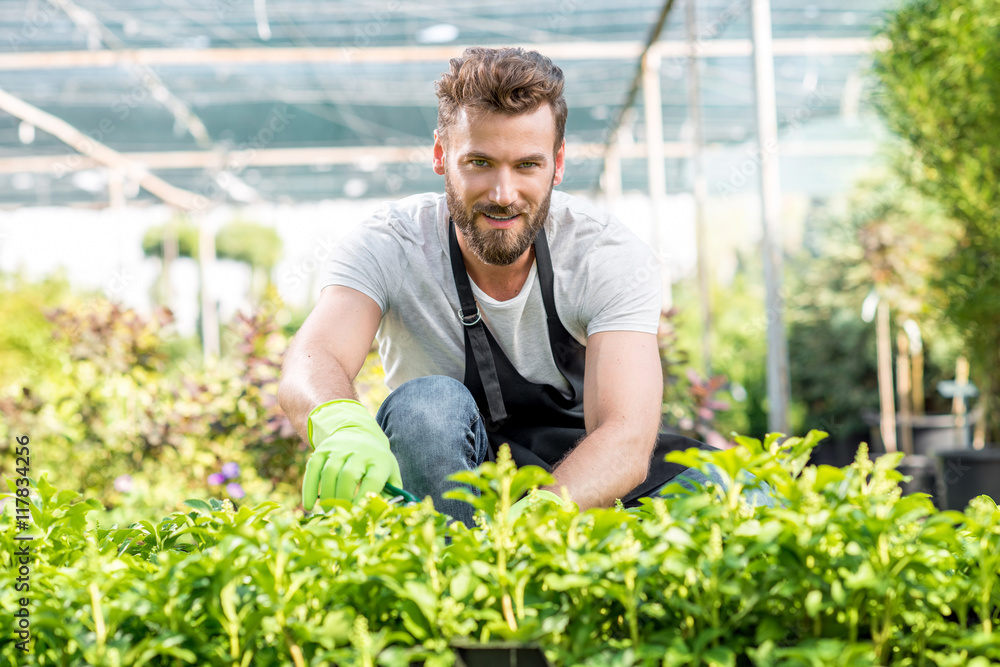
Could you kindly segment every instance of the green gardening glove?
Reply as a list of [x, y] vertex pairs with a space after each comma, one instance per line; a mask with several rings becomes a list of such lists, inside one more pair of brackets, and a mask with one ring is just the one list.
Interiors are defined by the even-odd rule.
[[390, 443], [378, 424], [364, 406], [355, 400], [340, 399], [321, 404], [311, 412], [308, 421], [308, 438], [314, 450], [306, 464], [303, 486], [303, 506], [307, 512], [313, 507], [318, 497], [322, 499], [338, 498], [353, 501], [364, 496], [368, 492], [380, 493], [387, 482], [396, 486], [402, 486], [399, 464], [390, 450]]
[[536, 489], [525, 496], [513, 504], [508, 511], [508, 520], [514, 521], [523, 514], [530, 505], [555, 503], [560, 508], [566, 507], [563, 498], [551, 491], [540, 489]]

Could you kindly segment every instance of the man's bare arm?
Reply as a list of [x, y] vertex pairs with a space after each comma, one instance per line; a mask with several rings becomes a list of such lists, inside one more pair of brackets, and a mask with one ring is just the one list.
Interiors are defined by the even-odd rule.
[[583, 510], [593, 507], [608, 507], [645, 480], [660, 425], [663, 384], [656, 335], [637, 332], [602, 332], [588, 338], [584, 390], [584, 410], [587, 435], [552, 472], [558, 482], [549, 489], [560, 495], [562, 485], [567, 488], [571, 497]]
[[347, 287], [333, 285], [323, 289], [319, 301], [291, 342], [285, 353], [278, 393], [279, 402], [295, 429], [304, 440], [308, 438], [307, 424], [309, 415], [316, 406], [335, 399], [358, 399], [353, 382], [363, 364], [380, 322], [381, 310], [376, 302], [361, 292]]

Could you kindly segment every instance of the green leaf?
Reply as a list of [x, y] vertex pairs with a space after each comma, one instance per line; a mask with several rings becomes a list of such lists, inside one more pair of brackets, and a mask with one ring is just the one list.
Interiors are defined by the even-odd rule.
[[831, 597], [837, 605], [842, 606], [846, 603], [847, 599], [843, 586], [840, 580], [835, 579], [831, 584]]
[[765, 615], [760, 621], [755, 629], [755, 642], [762, 645], [771, 641], [779, 641], [786, 637], [788, 633], [788, 629], [777, 617], [769, 615]]
[[571, 573], [562, 575], [554, 573], [549, 573], [543, 577], [542, 581], [543, 585], [554, 591], [564, 591], [575, 590], [588, 587], [594, 583], [592, 579], [584, 575]]
[[449, 589], [451, 596], [457, 600], [465, 600], [472, 592], [475, 586], [478, 582], [469, 571], [464, 569], [458, 571], [452, 578], [449, 583]]
[[705, 662], [711, 667], [735, 667], [736, 661], [736, 656], [735, 652], [728, 648], [722, 647], [714, 647], [703, 654]]
[[706, 462], [699, 456], [700, 450], [692, 448], [687, 450], [670, 452], [666, 457], [666, 461], [701, 470]]
[[209, 504], [202, 500], [198, 499], [188, 499], [183, 502], [183, 504], [194, 509], [200, 513], [207, 514], [211, 514], [213, 510]]
[[548, 472], [541, 467], [529, 465], [519, 468], [514, 476], [511, 486], [511, 499], [515, 501], [523, 496], [530, 488], [542, 486], [555, 483], [555, 478]]
[[220, 592], [220, 604], [226, 619], [235, 626], [239, 620], [237, 609], [237, 596], [236, 591], [237, 587], [237, 583], [235, 579], [230, 579], [222, 588]]
[[818, 590], [812, 590], [807, 594], [804, 602], [804, 606], [808, 615], [814, 619], [820, 612], [822, 606], [823, 598], [822, 592]]

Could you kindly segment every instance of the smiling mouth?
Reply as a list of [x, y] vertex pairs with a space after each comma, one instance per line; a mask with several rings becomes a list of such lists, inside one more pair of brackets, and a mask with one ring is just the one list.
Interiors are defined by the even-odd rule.
[[483, 211], [483, 215], [493, 220], [501, 222], [506, 222], [515, 218], [520, 214], [515, 214], [510, 216], [504, 217], [496, 216], [488, 214]]

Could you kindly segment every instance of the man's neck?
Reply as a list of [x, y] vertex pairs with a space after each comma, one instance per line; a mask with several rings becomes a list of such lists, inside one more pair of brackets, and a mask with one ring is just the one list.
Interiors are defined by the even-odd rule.
[[489, 296], [499, 301], [506, 301], [518, 295], [525, 284], [535, 257], [534, 246], [530, 246], [514, 263], [506, 266], [500, 266], [487, 264], [478, 258], [468, 247], [460, 230], [456, 229], [457, 240], [460, 247], [467, 272], [474, 283]]

